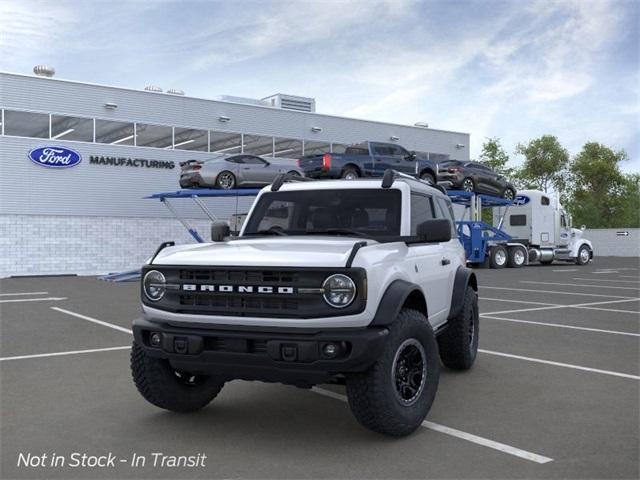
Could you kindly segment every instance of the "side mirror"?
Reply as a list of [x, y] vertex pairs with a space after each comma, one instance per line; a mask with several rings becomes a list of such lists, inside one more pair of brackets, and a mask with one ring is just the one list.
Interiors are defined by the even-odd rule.
[[416, 152], [414, 151], [410, 151], [408, 155], [404, 158], [409, 161], [412, 161], [416, 159]]
[[230, 226], [225, 222], [214, 222], [211, 227], [211, 240], [214, 242], [222, 242], [226, 237], [230, 236]]
[[432, 243], [447, 242], [451, 240], [452, 236], [451, 221], [447, 219], [434, 219], [430, 220], [427, 220], [421, 223], [417, 227], [417, 235], [421, 242]]

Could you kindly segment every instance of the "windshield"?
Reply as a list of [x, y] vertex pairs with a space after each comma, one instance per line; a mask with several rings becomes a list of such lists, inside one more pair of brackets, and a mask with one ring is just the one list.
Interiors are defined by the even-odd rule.
[[317, 190], [267, 193], [262, 195], [249, 219], [243, 235], [293, 235], [322, 234], [370, 237], [387, 236], [398, 236], [400, 231], [401, 193], [398, 189], [348, 189], [344, 190]]

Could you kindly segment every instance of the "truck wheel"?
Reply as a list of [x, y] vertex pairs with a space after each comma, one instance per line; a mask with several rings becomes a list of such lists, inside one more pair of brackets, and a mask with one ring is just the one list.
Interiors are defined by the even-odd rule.
[[431, 185], [436, 185], [436, 183], [434, 175], [428, 172], [425, 172], [420, 175], [420, 179], [424, 181], [425, 181]]
[[521, 247], [516, 246], [514, 247], [508, 247], [508, 260], [507, 265], [511, 268], [520, 268], [526, 264], [527, 252]]
[[508, 257], [507, 251], [505, 247], [501, 245], [495, 245], [491, 247], [490, 254], [490, 267], [495, 269], [504, 268], [507, 263]]
[[471, 287], [467, 287], [464, 298], [462, 309], [456, 317], [448, 321], [448, 325], [446, 329], [438, 338], [440, 357], [444, 365], [451, 369], [464, 370], [471, 368], [476, 358], [478, 346], [479, 320], [478, 299], [477, 294]]
[[347, 180], [353, 180], [358, 179], [360, 175], [359, 174], [357, 170], [352, 167], [346, 167], [342, 172], [341, 174], [341, 178]]
[[236, 179], [233, 173], [227, 171], [223, 171], [217, 176], [216, 181], [216, 187], [223, 189], [231, 189], [235, 188], [236, 184]]
[[590, 250], [587, 245], [583, 245], [578, 249], [578, 254], [576, 258], [576, 264], [581, 265], [585, 265], [590, 262], [589, 261], [591, 256], [590, 251]]
[[183, 413], [196, 411], [208, 405], [217, 395], [224, 385], [224, 381], [214, 377], [201, 375], [194, 375], [184, 372], [178, 372], [172, 368], [167, 360], [148, 356], [142, 347], [133, 341], [131, 353], [131, 365], [133, 380], [139, 392], [147, 401], [160, 408]]
[[393, 436], [402, 436], [410, 434], [420, 426], [431, 407], [437, 390], [440, 372], [440, 362], [438, 356], [438, 346], [432, 329], [426, 317], [420, 312], [410, 309], [403, 309], [389, 328], [390, 332], [382, 355], [370, 369], [363, 373], [347, 374], [346, 379], [346, 387], [350, 407], [358, 422], [367, 428], [380, 433]]

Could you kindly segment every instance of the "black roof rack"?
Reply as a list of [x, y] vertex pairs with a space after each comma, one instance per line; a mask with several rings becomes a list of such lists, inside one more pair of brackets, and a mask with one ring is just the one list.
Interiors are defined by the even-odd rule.
[[312, 181], [314, 180], [310, 178], [303, 177], [297, 174], [285, 173], [287, 174], [280, 174], [274, 181], [271, 186], [271, 191], [277, 191], [281, 188], [284, 183], [295, 181], [299, 182]]
[[[383, 189], [390, 188], [395, 180], [399, 178], [415, 181], [428, 186], [436, 189], [445, 194], [446, 194], [446, 190], [443, 185], [437, 184], [433, 184], [414, 176], [397, 171], [392, 169], [385, 170], [381, 185]], [[445, 183], [451, 183], [449, 182], [442, 182]]]

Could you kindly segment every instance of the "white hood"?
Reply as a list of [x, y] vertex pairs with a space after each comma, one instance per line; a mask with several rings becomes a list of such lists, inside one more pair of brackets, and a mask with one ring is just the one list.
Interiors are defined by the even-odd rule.
[[[153, 265], [243, 266], [258, 266], [291, 267], [299, 266], [314, 267], [344, 267], [354, 244], [362, 240], [355, 238], [349, 238], [330, 236], [304, 236], [276, 237], [270, 236], [240, 240], [240, 239], [217, 243], [186, 245], [165, 248], [154, 260]], [[368, 239], [369, 244], [376, 243]]]

